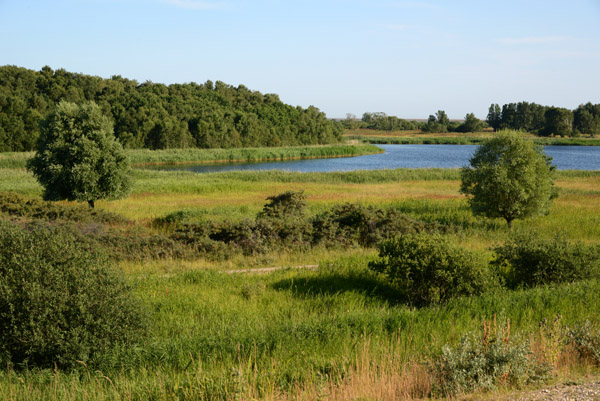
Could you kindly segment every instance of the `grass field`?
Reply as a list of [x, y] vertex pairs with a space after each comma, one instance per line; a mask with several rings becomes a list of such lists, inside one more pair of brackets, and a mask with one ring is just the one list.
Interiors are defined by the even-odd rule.
[[[536, 341], [541, 321], [560, 314], [566, 326], [590, 319], [597, 323], [600, 315], [600, 283], [593, 281], [487, 294], [476, 297], [456, 299], [444, 305], [418, 308], [403, 305], [387, 282], [369, 270], [366, 264], [376, 257], [376, 249], [350, 248], [318, 248], [307, 251], [273, 253], [250, 257], [239, 255], [223, 262], [200, 258], [186, 261], [176, 260], [127, 261], [118, 263], [151, 317], [150, 335], [139, 346], [115, 351], [96, 367], [85, 367], [71, 373], [54, 370], [0, 370], [0, 400], [218, 400], [280, 399], [397, 400], [429, 394], [433, 385], [426, 367], [446, 343], [454, 345], [467, 333], [477, 333], [484, 319], [510, 320], [512, 337]], [[97, 202], [97, 208], [115, 212], [148, 227], [153, 219], [181, 209], [212, 220], [241, 220], [255, 215], [263, 207], [266, 197], [290, 190], [302, 190], [307, 195], [308, 213], [315, 214], [337, 203], [354, 202], [382, 207], [392, 207], [421, 220], [453, 225], [461, 229], [447, 234], [454, 243], [489, 256], [491, 246], [505, 241], [509, 233], [504, 222], [475, 219], [459, 191], [459, 171], [442, 169], [366, 171], [339, 173], [241, 172], [202, 174], [134, 169], [134, 192], [124, 200]], [[528, 227], [548, 237], [562, 231], [570, 238], [592, 244], [600, 244], [600, 171], [559, 171], [556, 182], [560, 195], [547, 216], [515, 222], [515, 228]], [[24, 169], [0, 168], [0, 192], [13, 191], [31, 197], [41, 196], [41, 188]], [[593, 365], [574, 364], [567, 349], [555, 368], [555, 377], [578, 377], [596, 371]], [[279, 266], [287, 267], [319, 263], [319, 270], [285, 269], [262, 275], [226, 273], [228, 269]]]

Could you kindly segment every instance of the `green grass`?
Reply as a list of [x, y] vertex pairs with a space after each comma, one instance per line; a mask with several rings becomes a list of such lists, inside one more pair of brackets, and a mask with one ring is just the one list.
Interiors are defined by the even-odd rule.
[[123, 350], [100, 371], [84, 369], [76, 374], [46, 371], [0, 372], [0, 399], [42, 399], [70, 398], [70, 394], [87, 394], [86, 399], [126, 398], [139, 399], [175, 399], [180, 391], [192, 399], [249, 399], [249, 393], [269, 398], [276, 392], [295, 392], [301, 385], [318, 387], [330, 381], [341, 383], [360, 355], [367, 348], [374, 364], [383, 361], [388, 353], [394, 353], [398, 366], [437, 354], [443, 344], [456, 344], [466, 332], [476, 332], [482, 321], [496, 315], [501, 322], [510, 319], [513, 336], [534, 332], [543, 319], [552, 319], [559, 312], [567, 325], [592, 317], [596, 320], [600, 309], [599, 282], [587, 282], [522, 291], [508, 292], [455, 300], [445, 305], [419, 309], [409, 308], [397, 303], [393, 290], [365, 267], [370, 256], [366, 255], [329, 262], [321, 261], [323, 267], [318, 271], [285, 270], [262, 276], [232, 275], [213, 270], [184, 271], [166, 276], [158, 274], [130, 274], [130, 278], [153, 317], [151, 334], [142, 347]]
[[[318, 399], [319, 392], [332, 393], [331, 386], [344, 386], [363, 369], [372, 377], [399, 372], [408, 364], [433, 356], [447, 343], [454, 344], [468, 332], [477, 331], [483, 319], [510, 319], [513, 334], [529, 339], [541, 320], [561, 314], [566, 325], [600, 316], [600, 283], [592, 281], [453, 300], [446, 305], [417, 309], [400, 304], [392, 288], [365, 267], [376, 255], [375, 249], [346, 249], [315, 249], [311, 251], [234, 258], [223, 263], [201, 259], [190, 261], [167, 260], [123, 263], [119, 265], [152, 316], [149, 337], [136, 347], [115, 351], [98, 365], [75, 372], [0, 369], [0, 399], [15, 400], [88, 399], [92, 400], [258, 399]], [[465, 199], [458, 192], [460, 186], [458, 169], [407, 169], [329, 173], [259, 172], [196, 173], [134, 169], [135, 186], [132, 195], [125, 200], [99, 202], [97, 207], [135, 219], [138, 225], [173, 211], [185, 209], [212, 220], [227, 219], [238, 220], [254, 216], [261, 209], [267, 197], [289, 190], [305, 190], [309, 213], [317, 213], [337, 203], [351, 202], [395, 208], [415, 218], [458, 227], [448, 235], [453, 242], [490, 256], [490, 247], [505, 240], [509, 233], [504, 221], [473, 218]], [[550, 236], [561, 230], [574, 240], [600, 244], [600, 171], [557, 171], [556, 182], [560, 192], [548, 216], [514, 222], [516, 227], [528, 227]], [[21, 169], [0, 167], [0, 189], [37, 197], [43, 192], [30, 173]], [[302, 265], [320, 263], [319, 271], [286, 269], [266, 275], [228, 275], [225, 270], [235, 268]]]

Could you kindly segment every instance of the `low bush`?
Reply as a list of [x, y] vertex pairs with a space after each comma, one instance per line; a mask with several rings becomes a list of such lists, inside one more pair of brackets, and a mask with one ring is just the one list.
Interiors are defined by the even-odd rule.
[[440, 303], [454, 297], [476, 295], [497, 287], [497, 280], [488, 267], [484, 260], [476, 254], [453, 245], [444, 237], [438, 234], [421, 233], [404, 235], [381, 242], [379, 246], [379, 259], [369, 263], [370, 268], [387, 276], [391, 283], [395, 285], [403, 297], [410, 303], [414, 305], [424, 305]]
[[285, 193], [267, 198], [268, 202], [257, 216], [256, 222], [256, 226], [268, 248], [302, 249], [310, 245], [312, 238], [312, 227], [305, 215], [306, 205], [306, 198], [302, 191], [287, 191]]
[[524, 287], [532, 287], [538, 285], [557, 283], [572, 282], [578, 280], [600, 277], [600, 247], [587, 246], [581, 243], [570, 243], [564, 235], [558, 235], [551, 239], [544, 239], [534, 232], [522, 231], [513, 234], [505, 244], [494, 248], [495, 258], [492, 262], [505, 278], [507, 286], [511, 288]]
[[126, 219], [118, 215], [98, 209], [93, 209], [86, 205], [65, 205], [60, 203], [45, 201], [35, 198], [28, 199], [16, 193], [0, 193], [0, 211], [11, 216], [22, 217], [45, 220], [59, 220], [83, 222], [118, 223], [126, 223]]
[[572, 345], [577, 351], [580, 357], [588, 360], [600, 366], [600, 330], [597, 324], [593, 325], [589, 320], [581, 324], [576, 325], [567, 329], [567, 343]]
[[154, 233], [143, 227], [137, 226], [122, 228], [100, 223], [90, 222], [50, 221], [36, 219], [29, 220], [13, 218], [4, 220], [13, 225], [23, 228], [34, 226], [44, 229], [50, 229], [55, 228], [75, 238], [81, 248], [91, 252], [100, 251], [113, 261], [126, 260], [180, 259], [191, 258], [197, 254], [192, 248], [163, 234]]
[[552, 366], [537, 363], [532, 357], [532, 351], [529, 343], [516, 341], [510, 336], [510, 326], [508, 321], [504, 327], [498, 327], [494, 318], [493, 322], [484, 322], [481, 333], [475, 334], [471, 333], [464, 337], [456, 347], [444, 346], [441, 355], [434, 360], [433, 370], [436, 377], [437, 391], [445, 396], [449, 396], [481, 390], [489, 390], [508, 385], [515, 386], [542, 381], [548, 377]]
[[304, 217], [306, 206], [306, 198], [303, 191], [288, 191], [278, 195], [268, 197], [267, 202], [260, 213], [258, 214], [257, 218], [275, 218]]
[[189, 217], [188, 212], [176, 212], [154, 221], [161, 226], [174, 228], [171, 236], [173, 240], [187, 244], [202, 252], [216, 251], [220, 254], [224, 249], [216, 243], [224, 244], [232, 251], [238, 251], [246, 255], [269, 252], [274, 250], [289, 249], [298, 250], [320, 245], [341, 247], [358, 245], [366, 247], [374, 246], [380, 241], [402, 233], [412, 233], [437, 230], [437, 226], [413, 219], [393, 209], [388, 210], [354, 204], [335, 205], [332, 209], [311, 218], [307, 217], [305, 195], [301, 192], [289, 191], [282, 194], [267, 198], [268, 202], [254, 219], [246, 219], [240, 222], [222, 222], [218, 223], [202, 220], [192, 223], [184, 223]]
[[0, 221], [0, 363], [6, 367], [7, 363], [22, 366], [73, 368], [81, 362], [92, 365], [119, 344], [129, 344], [139, 340], [144, 331], [145, 323], [140, 303], [135, 299], [121, 276], [111, 269], [104, 253], [97, 249], [90, 252], [81, 247], [77, 239], [63, 229], [39, 224], [30, 225], [25, 229], [9, 222]]
[[313, 244], [322, 243], [328, 245], [340, 244], [344, 245], [355, 244], [367, 247], [374, 246], [382, 240], [400, 234], [413, 233], [432, 230], [433, 226], [411, 218], [393, 209], [388, 210], [356, 204], [343, 204], [335, 206], [330, 210], [316, 216], [312, 219], [313, 231]]

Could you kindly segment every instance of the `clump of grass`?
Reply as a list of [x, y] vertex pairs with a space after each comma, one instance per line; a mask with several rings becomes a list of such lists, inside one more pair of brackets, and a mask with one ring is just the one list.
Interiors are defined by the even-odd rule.
[[27, 160], [34, 156], [34, 152], [0, 152], [0, 169], [9, 168], [11, 169], [24, 168], [26, 167]]

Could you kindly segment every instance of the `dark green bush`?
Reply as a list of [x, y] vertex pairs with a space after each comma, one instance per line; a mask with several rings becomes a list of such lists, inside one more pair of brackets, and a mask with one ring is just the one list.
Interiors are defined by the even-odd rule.
[[[228, 248], [230, 254], [237, 251], [247, 255], [267, 252], [278, 249], [296, 249], [308, 246], [312, 238], [312, 226], [304, 215], [306, 205], [305, 198], [302, 192], [289, 191], [282, 194], [267, 198], [268, 202], [255, 219], [246, 219], [239, 222], [223, 222], [215, 223], [207, 221], [200, 221], [188, 224], [179, 224], [170, 237], [176, 241], [182, 242], [195, 248], [200, 252], [207, 252], [213, 256], [225, 255]], [[167, 223], [179, 220], [180, 215], [167, 215], [163, 220]]]
[[578, 280], [600, 277], [600, 248], [588, 246], [581, 243], [570, 243], [564, 235], [558, 235], [551, 239], [544, 239], [534, 232], [522, 231], [512, 234], [507, 243], [494, 249], [496, 255], [493, 263], [504, 276], [507, 284], [510, 288], [523, 287], [531, 287], [545, 284], [571, 282]]
[[393, 209], [388, 210], [356, 204], [342, 204], [335, 206], [330, 210], [315, 216], [312, 221], [313, 229], [313, 243], [323, 243], [329, 245], [342, 245], [357, 244], [363, 246], [374, 246], [382, 240], [401, 234], [427, 231], [433, 229], [430, 225], [411, 218]]
[[260, 232], [262, 237], [268, 248], [278, 248], [295, 249], [304, 248], [311, 244], [312, 236], [312, 227], [305, 215], [306, 203], [305, 196], [302, 191], [287, 191], [285, 193], [267, 198], [268, 202], [257, 216], [256, 223], [256, 229]]
[[231, 247], [223, 242], [211, 239], [210, 236], [215, 230], [215, 225], [211, 223], [206, 222], [202, 223], [192, 224], [190, 223], [181, 225], [172, 233], [171, 238], [175, 243], [184, 245], [196, 252], [217, 260], [224, 260], [231, 256], [232, 252]]
[[267, 217], [276, 218], [304, 217], [306, 206], [306, 198], [302, 191], [288, 191], [278, 195], [267, 197], [268, 203], [264, 206], [262, 211], [257, 215], [258, 219]]
[[247, 255], [268, 252], [271, 239], [267, 237], [259, 224], [254, 220], [247, 219], [236, 223], [224, 223], [217, 227], [213, 227], [213, 232], [208, 236], [211, 240], [225, 243]]
[[180, 223], [189, 217], [187, 213], [174, 213], [157, 220], [157, 224], [174, 228], [171, 238], [178, 242], [182, 242], [195, 248], [201, 252], [220, 252], [224, 249], [217, 243], [226, 244], [231, 251], [239, 251], [246, 255], [284, 249], [303, 249], [319, 245], [342, 247], [355, 245], [366, 246], [373, 246], [382, 240], [403, 233], [411, 233], [435, 230], [435, 226], [411, 218], [393, 209], [388, 210], [354, 204], [336, 205], [330, 210], [308, 219], [305, 214], [306, 204], [303, 192], [288, 191], [282, 194], [267, 198], [268, 202], [254, 220], [248, 219], [238, 222], [225, 222], [215, 223], [207, 221], [198, 221], [194, 223]]
[[10, 363], [21, 366], [73, 368], [81, 361], [89, 365], [102, 358], [115, 346], [132, 343], [139, 340], [144, 331], [145, 322], [140, 304], [133, 296], [123, 278], [110, 268], [107, 258], [102, 251], [89, 252], [81, 247], [77, 239], [63, 229], [34, 224], [24, 229], [10, 222], [0, 221], [0, 364]]
[[423, 305], [439, 303], [454, 297], [480, 294], [497, 286], [497, 281], [483, 260], [477, 255], [451, 244], [446, 238], [438, 234], [431, 234], [422, 233], [404, 235], [382, 242], [379, 246], [379, 259], [369, 263], [369, 268], [386, 275], [391, 282], [398, 288], [402, 296], [410, 303], [416, 305]]

